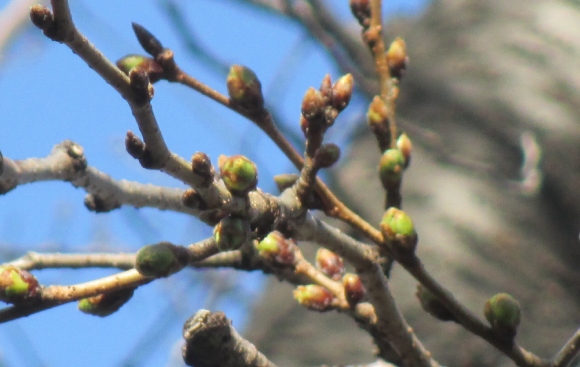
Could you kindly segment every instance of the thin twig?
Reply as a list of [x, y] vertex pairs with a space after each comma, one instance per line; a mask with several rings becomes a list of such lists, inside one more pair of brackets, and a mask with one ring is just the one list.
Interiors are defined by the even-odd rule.
[[553, 367], [564, 367], [569, 365], [580, 350], [580, 329], [578, 329], [570, 339], [566, 343], [558, 353], [554, 356], [552, 364]]

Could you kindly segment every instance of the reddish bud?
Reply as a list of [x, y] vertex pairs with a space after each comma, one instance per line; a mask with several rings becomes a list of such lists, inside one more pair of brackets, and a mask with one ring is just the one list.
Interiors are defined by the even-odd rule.
[[295, 258], [295, 251], [297, 251], [297, 247], [295, 241], [292, 239], [285, 238], [279, 231], [273, 231], [266, 236], [263, 240], [256, 244], [256, 249], [261, 256], [268, 259], [275, 264], [286, 265], [293, 265]]
[[410, 163], [412, 150], [413, 148], [412, 143], [410, 139], [407, 134], [403, 133], [402, 133], [397, 140], [396, 145], [398, 150], [400, 150], [404, 158], [404, 168], [408, 167]]
[[36, 278], [29, 272], [16, 267], [12, 265], [4, 265], [0, 267], [0, 300], [7, 303], [18, 304], [27, 303], [36, 300], [40, 294], [40, 286]]
[[338, 81], [333, 85], [332, 90], [332, 106], [339, 112], [343, 110], [349, 103], [351, 99], [353, 91], [353, 87], [354, 83], [352, 75], [349, 73], [338, 79]]
[[306, 92], [303, 98], [302, 105], [302, 116], [311, 123], [315, 119], [319, 118], [323, 116], [326, 105], [323, 94], [315, 89], [310, 87]]
[[334, 298], [333, 294], [327, 289], [321, 286], [317, 285], [308, 285], [304, 286], [299, 286], [294, 290], [293, 295], [296, 300], [303, 306], [307, 308], [312, 310], [321, 312], [330, 310], [332, 302]]
[[371, 13], [370, 0], [350, 0], [350, 7], [353, 14], [356, 18], [361, 26], [367, 29], [370, 25]]
[[345, 271], [344, 264], [342, 258], [333, 252], [325, 248], [319, 248], [316, 254], [315, 262], [318, 269], [333, 280], [339, 280], [344, 272]]
[[352, 308], [361, 301], [364, 297], [366, 291], [358, 275], [350, 273], [346, 273], [342, 278], [342, 282], [345, 290], [345, 294], [347, 301]]
[[255, 73], [250, 69], [244, 66], [238, 65], [233, 65], [230, 69], [227, 79], [227, 87], [230, 98], [233, 103], [245, 109], [255, 111], [261, 111], [264, 105], [264, 101], [261, 89], [261, 84]]
[[192, 157], [192, 169], [195, 174], [201, 176], [203, 179], [202, 187], [206, 187], [210, 186], [214, 179], [215, 170], [211, 162], [209, 157], [205, 153], [201, 152], [196, 152]]

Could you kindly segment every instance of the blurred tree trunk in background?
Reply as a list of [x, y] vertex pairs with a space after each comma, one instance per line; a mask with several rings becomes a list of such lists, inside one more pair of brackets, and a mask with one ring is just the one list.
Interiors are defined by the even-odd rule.
[[[400, 127], [409, 133], [415, 145], [411, 164], [403, 183], [403, 206], [413, 218], [419, 231], [419, 254], [429, 268], [456, 296], [473, 310], [481, 315], [485, 300], [496, 292], [509, 292], [522, 302], [523, 318], [518, 338], [522, 345], [541, 356], [549, 357], [559, 349], [580, 323], [580, 244], [578, 239], [580, 211], [580, 2], [576, 0], [443, 0], [434, 2], [419, 18], [394, 20], [388, 27], [389, 40], [398, 35], [406, 39], [411, 66], [403, 80], [397, 114]], [[343, 364], [372, 359], [372, 342], [351, 320], [336, 313], [321, 315], [305, 310], [292, 300], [290, 286], [272, 280], [263, 301], [258, 303], [246, 336], [274, 361], [285, 366], [305, 366], [319, 364]], [[441, 323], [428, 316], [420, 307], [414, 296], [416, 282], [396, 265], [390, 278], [399, 304], [418, 335], [441, 363], [452, 366], [486, 366], [513, 365], [493, 348], [453, 323]], [[362, 120], [361, 127], [340, 170], [336, 170], [335, 186], [345, 201], [372, 223], [379, 223], [383, 191], [377, 178], [378, 148]]]

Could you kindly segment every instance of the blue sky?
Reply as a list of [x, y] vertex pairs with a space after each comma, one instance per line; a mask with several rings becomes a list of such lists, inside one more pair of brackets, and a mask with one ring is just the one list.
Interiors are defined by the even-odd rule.
[[[129, 108], [115, 92], [65, 46], [46, 40], [38, 30], [29, 28], [6, 50], [0, 68], [0, 149], [7, 158], [20, 159], [47, 155], [55, 144], [69, 138], [84, 147], [89, 164], [117, 178], [180, 187], [180, 183], [160, 173], [143, 170], [124, 150], [124, 136], [127, 130], [138, 131]], [[133, 299], [115, 315], [102, 319], [81, 314], [74, 303], [0, 326], [0, 366], [110, 366], [171, 365], [181, 339], [181, 327], [186, 318], [202, 307], [225, 310], [237, 328], [243, 329], [247, 297], [212, 298], [212, 292], [206, 286], [208, 278], [217, 278], [215, 273], [187, 271], [177, 276], [151, 284], [137, 291]], [[137, 210], [127, 208], [99, 215], [88, 212], [83, 205], [84, 192], [61, 182], [26, 185], [0, 197], [0, 255], [9, 251], [18, 256], [31, 249], [38, 251], [135, 251], [143, 245], [164, 240], [186, 245], [211, 235], [211, 229], [184, 215], [145, 209]], [[337, 72], [324, 53], [305, 37], [304, 31], [294, 24], [241, 6], [234, 1], [178, 1], [203, 43], [225, 62], [243, 64], [252, 68], [261, 79], [265, 93], [276, 91], [278, 98], [271, 102], [297, 132], [300, 101], [308, 86], [318, 86], [326, 72], [337, 78]], [[169, 148], [186, 158], [196, 151], [206, 152], [215, 163], [219, 154], [244, 154], [258, 164], [261, 189], [274, 192], [271, 175], [295, 171], [257, 128], [211, 101], [181, 86], [161, 82], [155, 85], [154, 110]], [[164, 45], [173, 49], [181, 66], [199, 79], [225, 93], [224, 77], [188, 53], [158, 1], [126, 0], [122, 2], [110, 0], [92, 1], [71, 1], [73, 16], [79, 29], [110, 59], [115, 60], [129, 53], [143, 53], [132, 33], [131, 22], [141, 23], [159, 37]], [[35, 273], [43, 284], [69, 284], [89, 280], [109, 274], [110, 270], [44, 271]], [[259, 275], [230, 276], [232, 272], [222, 271], [216, 275], [223, 286], [232, 288], [236, 294], [256, 295], [262, 282]], [[387, 12], [413, 14], [424, 6], [425, 0], [384, 2]], [[347, 0], [336, 3], [336, 11], [348, 17]], [[342, 117], [346, 124], [361, 109], [354, 106]], [[339, 133], [334, 136], [341, 144], [345, 134]], [[9, 1], [0, 0], [0, 9]], [[282, 72], [292, 76], [281, 79]]]

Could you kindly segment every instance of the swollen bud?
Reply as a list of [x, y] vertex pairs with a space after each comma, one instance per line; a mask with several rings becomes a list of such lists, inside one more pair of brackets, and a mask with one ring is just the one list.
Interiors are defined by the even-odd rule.
[[405, 163], [405, 159], [402, 152], [398, 149], [387, 149], [383, 154], [379, 162], [379, 173], [381, 182], [384, 188], [387, 189], [394, 187], [399, 186], [401, 181], [404, 167]]
[[235, 250], [239, 248], [250, 239], [250, 223], [245, 219], [244, 219], [230, 215], [221, 220], [214, 228], [214, 237], [217, 246], [220, 251], [226, 251]]
[[337, 82], [333, 85], [332, 90], [332, 106], [339, 112], [343, 110], [349, 103], [351, 99], [353, 91], [353, 87], [354, 83], [352, 75], [349, 73], [339, 78]]
[[358, 275], [350, 273], [347, 273], [342, 277], [342, 281], [344, 288], [347, 301], [350, 306], [353, 307], [361, 301], [364, 297], [366, 291]]
[[250, 191], [256, 188], [258, 180], [258, 174], [256, 165], [250, 160], [244, 156], [240, 155], [233, 156], [220, 159], [220, 175], [227, 189], [235, 196], [245, 196]]
[[102, 294], [92, 297], [81, 299], [78, 303], [78, 308], [81, 312], [92, 315], [102, 317], [108, 316], [117, 311], [126, 303], [130, 300], [134, 292], [135, 288], [128, 288]]
[[377, 126], [387, 126], [388, 120], [388, 109], [386, 104], [383, 99], [379, 96], [375, 96], [369, 105], [369, 109], [367, 113], [367, 120], [370, 126], [373, 131], [377, 129]]
[[329, 143], [331, 144], [325, 144], [316, 150], [314, 157], [314, 161], [317, 166], [321, 168], [327, 168], [331, 166], [339, 160], [340, 156], [340, 148], [335, 144]]
[[284, 237], [280, 231], [273, 231], [266, 236], [262, 241], [258, 242], [255, 246], [260, 256], [270, 260], [273, 264], [288, 265], [293, 265], [295, 258], [295, 252], [297, 249], [295, 241]]
[[387, 60], [391, 75], [399, 80], [401, 78], [406, 68], [408, 60], [405, 41], [401, 38], [397, 37], [391, 44], [386, 54]]
[[264, 105], [264, 101], [261, 89], [261, 84], [255, 73], [250, 69], [244, 66], [238, 65], [233, 65], [230, 69], [227, 79], [227, 85], [228, 93], [232, 102], [245, 109], [253, 111], [261, 111]]
[[16, 267], [12, 265], [0, 266], [0, 301], [13, 304], [18, 304], [27, 303], [36, 300], [40, 295], [40, 286], [36, 278], [29, 272]]
[[484, 307], [484, 315], [489, 322], [492, 328], [498, 335], [507, 339], [513, 339], [517, 332], [517, 328], [520, 322], [520, 315], [521, 311], [519, 302], [513, 297], [506, 293], [500, 293], [495, 295], [487, 301]]
[[443, 321], [456, 321], [455, 317], [439, 299], [425, 287], [418, 283], [417, 288], [416, 295], [419, 300], [422, 307], [425, 311], [437, 319]]
[[[322, 93], [311, 86], [306, 92], [303, 98], [301, 108], [302, 115], [309, 123], [319, 118], [324, 115], [324, 110], [326, 106], [325, 99]], [[311, 125], [307, 127], [312, 128]]]
[[413, 255], [418, 241], [418, 237], [411, 219], [405, 212], [395, 207], [390, 207], [385, 213], [380, 224], [381, 233], [383, 234], [384, 241], [391, 246], [400, 256], [409, 256]]
[[150, 83], [154, 83], [162, 78], [163, 74], [163, 70], [161, 66], [153, 59], [142, 55], [131, 54], [123, 57], [116, 62], [117, 67], [127, 75], [129, 75], [130, 71], [135, 68], [138, 68], [145, 71], [149, 76]]
[[160, 243], [144, 246], [137, 253], [135, 267], [139, 273], [147, 277], [166, 277], [183, 269], [188, 264], [189, 258], [189, 253], [185, 247], [177, 246], [167, 242], [160, 242]]
[[410, 139], [407, 134], [403, 133], [402, 133], [397, 140], [396, 145], [398, 150], [400, 150], [404, 158], [404, 168], [408, 167], [410, 162], [412, 150], [413, 148], [412, 143]]
[[318, 285], [307, 285], [305, 286], [299, 286], [293, 291], [293, 295], [296, 300], [303, 306], [311, 310], [317, 311], [321, 312], [330, 310], [332, 302], [334, 298], [333, 294], [326, 288]]
[[345, 271], [344, 264], [342, 258], [333, 252], [325, 248], [319, 248], [316, 254], [315, 262], [318, 269], [330, 278], [334, 280], [339, 280], [344, 272]]

